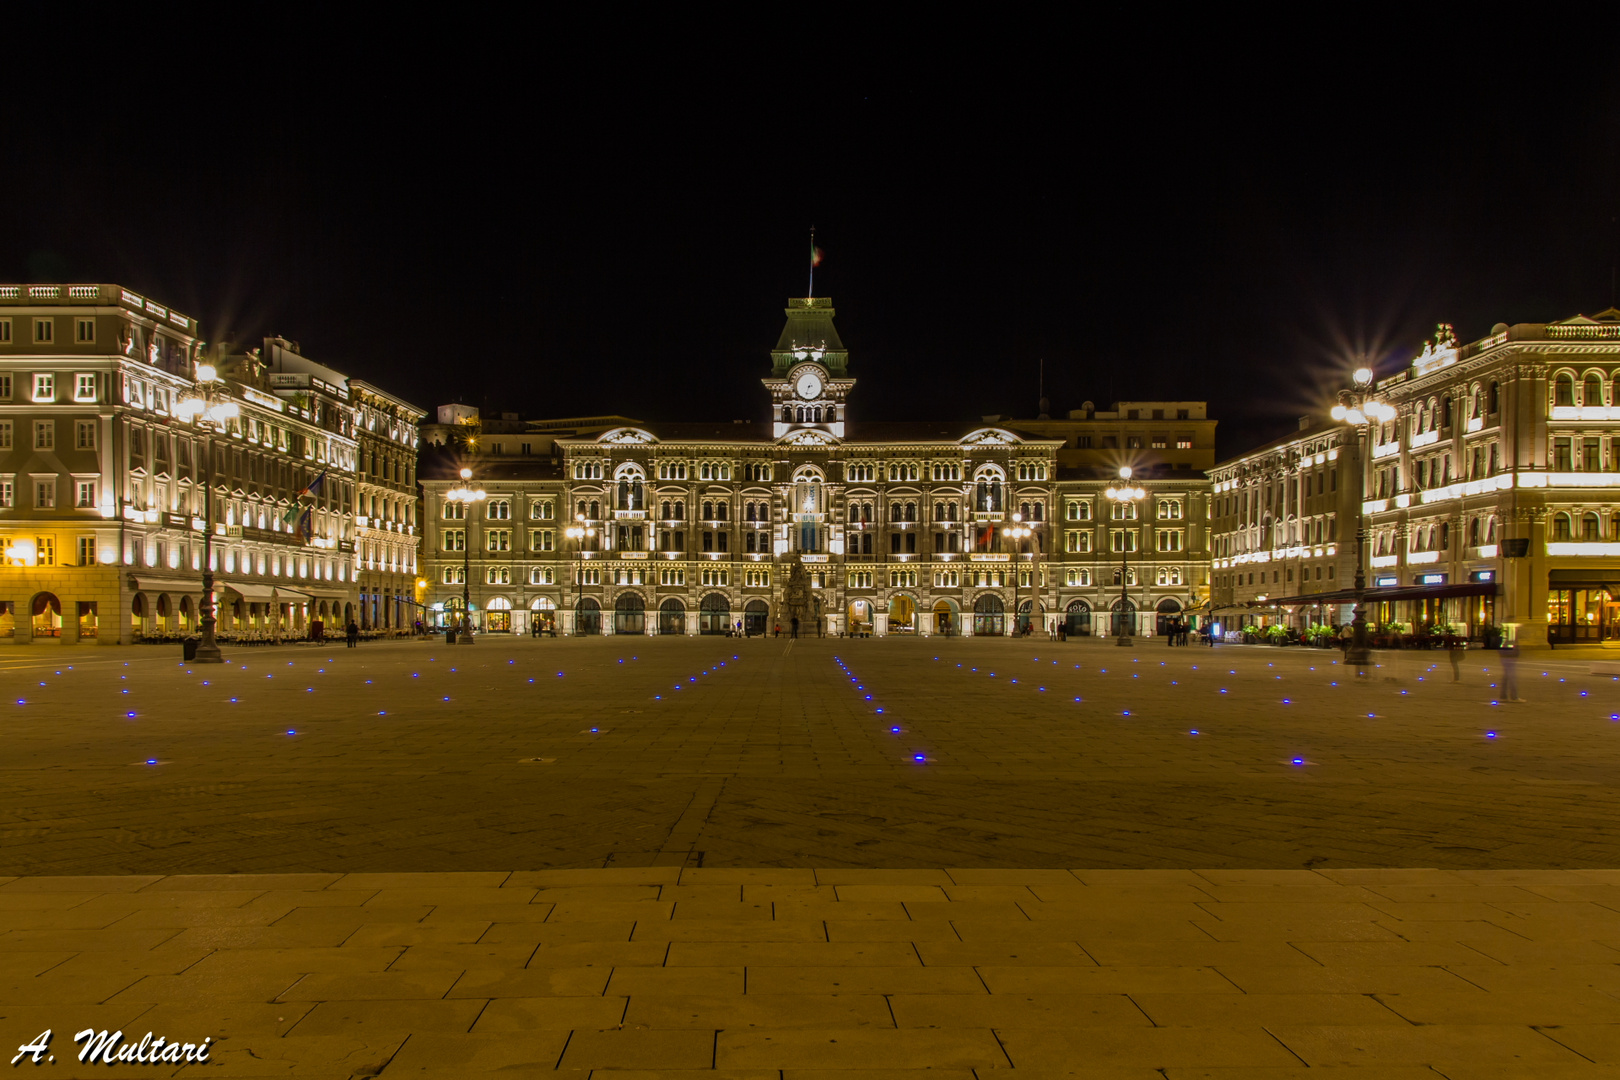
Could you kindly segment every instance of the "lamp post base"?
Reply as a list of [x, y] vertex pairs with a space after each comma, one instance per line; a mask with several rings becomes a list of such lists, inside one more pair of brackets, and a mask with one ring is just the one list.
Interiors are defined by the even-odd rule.
[[463, 630], [458, 632], [456, 644], [461, 645], [470, 645], [474, 644], [474, 638], [470, 631]]
[[1134, 644], [1132, 636], [1124, 634], [1116, 635], [1115, 645], [1123, 647], [1132, 647]]
[[1364, 667], [1370, 665], [1371, 661], [1370, 650], [1366, 645], [1359, 646], [1352, 644], [1345, 652], [1345, 662], [1347, 666]]
[[211, 642], [204, 642], [199, 645], [192, 662], [200, 664], [215, 663], [224, 663], [224, 658], [217, 643]]

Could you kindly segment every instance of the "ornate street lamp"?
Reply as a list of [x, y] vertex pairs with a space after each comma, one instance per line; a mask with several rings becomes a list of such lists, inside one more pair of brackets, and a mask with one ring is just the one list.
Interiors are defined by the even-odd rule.
[[224, 659], [215, 637], [216, 617], [211, 543], [214, 529], [211, 510], [213, 481], [212, 458], [212, 433], [224, 433], [230, 421], [240, 415], [240, 406], [228, 396], [230, 392], [212, 364], [198, 363], [195, 369], [194, 388], [177, 402], [176, 411], [183, 419], [206, 421], [205, 460], [202, 467], [205, 494], [204, 505], [204, 537], [202, 599], [199, 606], [201, 637], [194, 659], [195, 663], [222, 663]]
[[464, 468], [460, 470], [461, 486], [450, 489], [445, 496], [448, 500], [465, 505], [463, 599], [461, 632], [458, 638], [460, 644], [473, 644], [470, 619], [470, 553], [473, 535], [473, 506], [486, 498], [486, 492], [469, 484], [473, 475], [471, 468]]
[[1018, 556], [1021, 552], [1022, 541], [1032, 535], [1032, 528], [1021, 524], [1022, 514], [1015, 511], [1012, 515], [1013, 525], [1004, 530], [1004, 535], [1014, 541], [1013, 562], [1014, 590], [1013, 617], [1013, 636], [1018, 636], [1020, 611], [1018, 602], [1019, 594], [1019, 567]]
[[[1130, 466], [1122, 466], [1119, 470], [1119, 476], [1122, 482], [1119, 486], [1111, 486], [1105, 490], [1105, 496], [1120, 508], [1119, 515], [1122, 523], [1134, 520], [1134, 504], [1146, 496], [1146, 490], [1128, 483], [1133, 474]], [[1123, 531], [1121, 541], [1121, 595], [1116, 637], [1116, 646], [1130, 647], [1133, 643], [1131, 631], [1127, 621], [1128, 593], [1128, 555], [1129, 545], [1126, 538], [1132, 535], [1128, 524]]]
[[576, 572], [574, 576], [575, 606], [574, 634], [581, 637], [580, 621], [582, 617], [582, 606], [583, 596], [580, 586], [580, 580], [582, 572], [582, 549], [585, 538], [594, 537], [596, 530], [587, 524], [584, 515], [576, 515], [576, 524], [565, 529], [565, 536], [575, 542], [576, 564]]
[[[1332, 419], [1354, 426], [1357, 436], [1357, 471], [1362, 483], [1358, 502], [1365, 497], [1365, 458], [1360, 447], [1370, 439], [1371, 424], [1386, 422], [1395, 418], [1396, 408], [1371, 396], [1374, 372], [1369, 367], [1360, 367], [1353, 374], [1353, 388], [1339, 391], [1337, 403], [1331, 409]], [[1352, 628], [1352, 641], [1346, 653], [1346, 663], [1357, 667], [1357, 674], [1362, 675], [1370, 660], [1365, 613], [1366, 604], [1365, 543], [1367, 536], [1365, 510], [1358, 507], [1356, 539], [1356, 563], [1354, 580], [1355, 606]]]

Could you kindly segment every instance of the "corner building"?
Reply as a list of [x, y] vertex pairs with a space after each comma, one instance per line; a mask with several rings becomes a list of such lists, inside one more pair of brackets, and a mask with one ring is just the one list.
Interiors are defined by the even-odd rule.
[[[847, 411], [854, 380], [828, 298], [792, 299], [763, 384], [770, 413], [760, 422], [659, 424], [604, 417], [533, 422], [523, 434], [455, 438], [471, 418], [446, 414], [427, 432], [422, 478], [425, 543], [423, 568], [435, 623], [457, 619], [465, 586], [475, 626], [486, 632], [653, 634], [789, 633], [796, 619], [801, 634], [1010, 635], [1020, 630], [1092, 633], [1094, 611], [1150, 634], [1207, 601], [1209, 563], [1205, 530], [1214, 427], [1200, 403], [1123, 403], [1110, 413], [1084, 408], [1066, 419], [986, 417], [981, 423], [858, 422]], [[1124, 514], [1102, 497], [1124, 463], [1151, 495]], [[446, 499], [464, 466], [487, 497], [471, 506]]]

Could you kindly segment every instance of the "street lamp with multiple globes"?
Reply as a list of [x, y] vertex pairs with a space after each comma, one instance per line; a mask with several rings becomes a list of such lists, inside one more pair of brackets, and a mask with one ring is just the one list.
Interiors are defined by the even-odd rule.
[[471, 633], [470, 608], [470, 553], [473, 536], [473, 506], [487, 497], [483, 489], [473, 487], [470, 483], [473, 474], [471, 468], [461, 468], [460, 473], [461, 485], [448, 491], [445, 496], [448, 500], [466, 505], [463, 548], [464, 558], [462, 624], [457, 643], [469, 645], [474, 643]]
[[574, 577], [575, 605], [574, 634], [580, 637], [583, 633], [581, 626], [583, 596], [580, 584], [582, 569], [582, 552], [584, 540], [588, 537], [595, 537], [596, 529], [587, 524], [587, 520], [582, 514], [576, 516], [576, 524], [565, 529], [565, 536], [575, 542], [576, 570]]
[[[1123, 523], [1133, 520], [1135, 502], [1145, 498], [1147, 492], [1143, 488], [1129, 484], [1133, 470], [1128, 466], [1123, 466], [1119, 469], [1120, 485], [1107, 488], [1104, 495], [1119, 508], [1118, 515]], [[1130, 525], [1125, 525], [1121, 540], [1121, 598], [1117, 622], [1116, 645], [1129, 647], [1133, 644], [1128, 619], [1128, 553], [1130, 545], [1128, 538], [1133, 535]]]
[[[214, 531], [211, 509], [213, 481], [212, 458], [212, 434], [205, 438], [205, 457], [202, 468], [204, 492], [204, 536], [202, 598], [199, 607], [201, 638], [193, 661], [199, 663], [223, 663], [223, 656], [215, 638], [216, 612], [211, 543]], [[195, 369], [194, 388], [177, 402], [176, 411], [181, 418], [195, 420], [200, 417], [209, 424], [209, 431], [223, 433], [230, 421], [240, 415], [240, 406], [230, 398], [228, 389], [213, 365], [199, 362]]]
[[1014, 541], [1013, 564], [1014, 586], [1013, 621], [1013, 636], [1018, 636], [1020, 632], [1019, 619], [1020, 615], [1019, 602], [1019, 579], [1020, 565], [1017, 557], [1021, 554], [1022, 541], [1032, 535], [1032, 529], [1028, 526], [1022, 525], [1022, 514], [1015, 511], [1012, 515], [1013, 524], [1003, 531], [1005, 536]]
[[[1357, 474], [1363, 487], [1359, 498], [1365, 498], [1365, 457], [1362, 452], [1362, 444], [1369, 439], [1371, 425], [1395, 419], [1397, 412], [1394, 407], [1371, 396], [1374, 373], [1371, 368], [1363, 366], [1353, 371], [1353, 389], [1340, 390], [1337, 402], [1331, 409], [1332, 418], [1355, 427], [1357, 434]], [[1346, 663], [1356, 667], [1359, 676], [1370, 662], [1365, 611], [1366, 604], [1365, 543], [1367, 533], [1363, 509], [1358, 512], [1356, 539], [1356, 562], [1354, 582], [1355, 606], [1352, 628], [1352, 641], [1346, 653]]]

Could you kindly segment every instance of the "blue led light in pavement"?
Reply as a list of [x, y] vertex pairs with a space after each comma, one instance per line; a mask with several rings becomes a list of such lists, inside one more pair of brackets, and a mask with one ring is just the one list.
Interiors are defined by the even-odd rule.
[[900, 733], [901, 728], [897, 727], [891, 727], [891, 732], [896, 734]]
[[133, 711], [125, 713], [128, 718], [135, 718], [137, 714]]
[[1199, 732], [1197, 729], [1193, 729], [1188, 733], [1195, 736], [1199, 734]]
[[1488, 731], [1485, 737], [1493, 739], [1498, 736], [1495, 731]]
[[450, 697], [446, 696], [441, 699], [446, 702], [450, 702]]
[[1300, 758], [1296, 758], [1292, 760], [1294, 765], [1304, 765], [1304, 760]]
[[919, 754], [913, 756], [915, 761], [921, 762], [925, 761], [925, 755]]
[[1290, 699], [1283, 699], [1282, 703], [1285, 704], [1291, 704], [1291, 703]]
[[233, 697], [230, 700], [231, 703], [237, 703], [238, 699]]
[[599, 728], [595, 727], [590, 729], [590, 733], [599, 733]]
[[1128, 716], [1130, 715], [1130, 711], [1128, 710], [1124, 710], [1123, 713], [1124, 716]]
[[153, 765], [157, 764], [157, 759], [147, 759], [146, 763], [149, 765]]
[[878, 708], [877, 710], [876, 708], [876, 713], [881, 714], [884, 712], [884, 708]]

